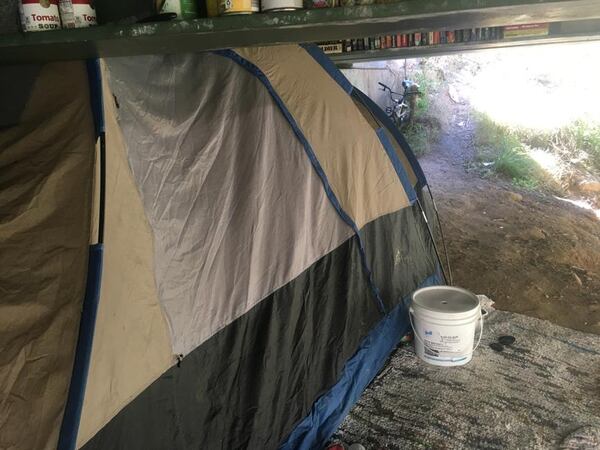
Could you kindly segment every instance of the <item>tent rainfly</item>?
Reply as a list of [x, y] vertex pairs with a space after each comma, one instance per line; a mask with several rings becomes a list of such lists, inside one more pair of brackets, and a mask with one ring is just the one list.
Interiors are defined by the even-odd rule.
[[36, 449], [320, 449], [409, 328], [407, 308], [411, 292], [421, 286], [444, 283], [430, 228], [433, 206], [422, 170], [401, 134], [374, 103], [351, 84], [316, 47], [308, 45], [245, 48], [198, 54], [147, 56], [0, 68], [3, 104], [0, 116], [0, 449]]

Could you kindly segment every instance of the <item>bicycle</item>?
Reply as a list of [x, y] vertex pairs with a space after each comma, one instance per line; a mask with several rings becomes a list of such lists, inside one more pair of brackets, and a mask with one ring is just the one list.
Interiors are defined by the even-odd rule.
[[390, 99], [391, 105], [386, 107], [385, 111], [388, 116], [396, 126], [396, 127], [401, 128], [410, 122], [412, 118], [412, 112], [414, 111], [416, 98], [419, 93], [419, 85], [410, 80], [406, 79], [402, 81], [403, 93], [399, 93], [394, 91], [388, 86], [381, 82], [378, 82], [384, 92], [388, 90]]

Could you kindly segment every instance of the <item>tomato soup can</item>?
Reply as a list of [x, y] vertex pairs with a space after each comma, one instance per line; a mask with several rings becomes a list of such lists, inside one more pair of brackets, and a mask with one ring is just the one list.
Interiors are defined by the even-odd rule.
[[57, 29], [61, 29], [61, 24], [58, 4], [58, 0], [21, 0], [19, 3], [19, 9], [22, 27], [24, 32], [43, 31]]
[[59, 8], [62, 28], [82, 28], [97, 25], [96, 12], [92, 0], [59, 0]]

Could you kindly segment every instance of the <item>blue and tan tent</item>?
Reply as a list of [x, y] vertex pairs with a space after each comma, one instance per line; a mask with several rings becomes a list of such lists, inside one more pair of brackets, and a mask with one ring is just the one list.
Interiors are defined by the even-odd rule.
[[0, 119], [0, 449], [298, 449], [321, 448], [409, 328], [406, 302], [417, 287], [444, 282], [430, 227], [433, 208], [422, 171], [405, 141], [377, 106], [351, 84], [315, 46], [278, 46], [193, 54], [116, 58], [95, 62], [61, 62], [0, 68], [5, 99]]

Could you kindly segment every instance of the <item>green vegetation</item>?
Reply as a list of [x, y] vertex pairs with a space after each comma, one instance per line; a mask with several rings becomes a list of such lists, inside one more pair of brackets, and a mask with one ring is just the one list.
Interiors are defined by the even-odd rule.
[[547, 131], [542, 131], [523, 128], [513, 128], [497, 124], [486, 115], [480, 114], [476, 117], [477, 125], [475, 137], [475, 143], [477, 150], [477, 160], [488, 170], [511, 179], [516, 186], [526, 189], [533, 190], [552, 186], [552, 180], [528, 154], [528, 150], [534, 148], [544, 149], [558, 158], [564, 166], [568, 166], [578, 161], [585, 169], [593, 171], [600, 171], [600, 126], [591, 125], [581, 121], [576, 121], [557, 130]]
[[511, 179], [515, 185], [528, 189], [534, 189], [543, 184], [543, 174], [536, 162], [527, 155], [525, 148], [519, 137], [511, 128], [497, 124], [485, 115], [478, 115], [477, 120], [477, 127], [475, 137], [475, 144], [478, 152], [477, 157], [480, 162], [490, 164], [490, 170]]
[[577, 120], [568, 125], [556, 130], [549, 132], [540, 132], [535, 130], [519, 129], [514, 131], [523, 143], [531, 147], [544, 148], [549, 149], [565, 160], [580, 159], [586, 168], [593, 171], [600, 171], [600, 125], [593, 125], [581, 120]]
[[437, 83], [422, 72], [415, 73], [414, 81], [419, 85], [419, 93], [420, 93], [417, 97], [415, 105], [415, 112], [414, 110], [415, 117], [424, 117], [429, 115], [430, 111], [430, 99], [429, 97], [433, 91], [437, 88]]
[[419, 157], [427, 153], [430, 149], [430, 145], [429, 128], [415, 121], [414, 122], [406, 126], [402, 131], [405, 138], [416, 156]]
[[431, 103], [430, 98], [433, 89], [435, 89], [436, 83], [422, 72], [418, 72], [413, 79], [419, 86], [419, 94], [416, 99], [415, 106], [412, 116], [412, 121], [401, 130], [417, 158], [429, 152], [432, 144], [438, 139], [440, 128], [439, 122], [432, 114], [430, 110]]

